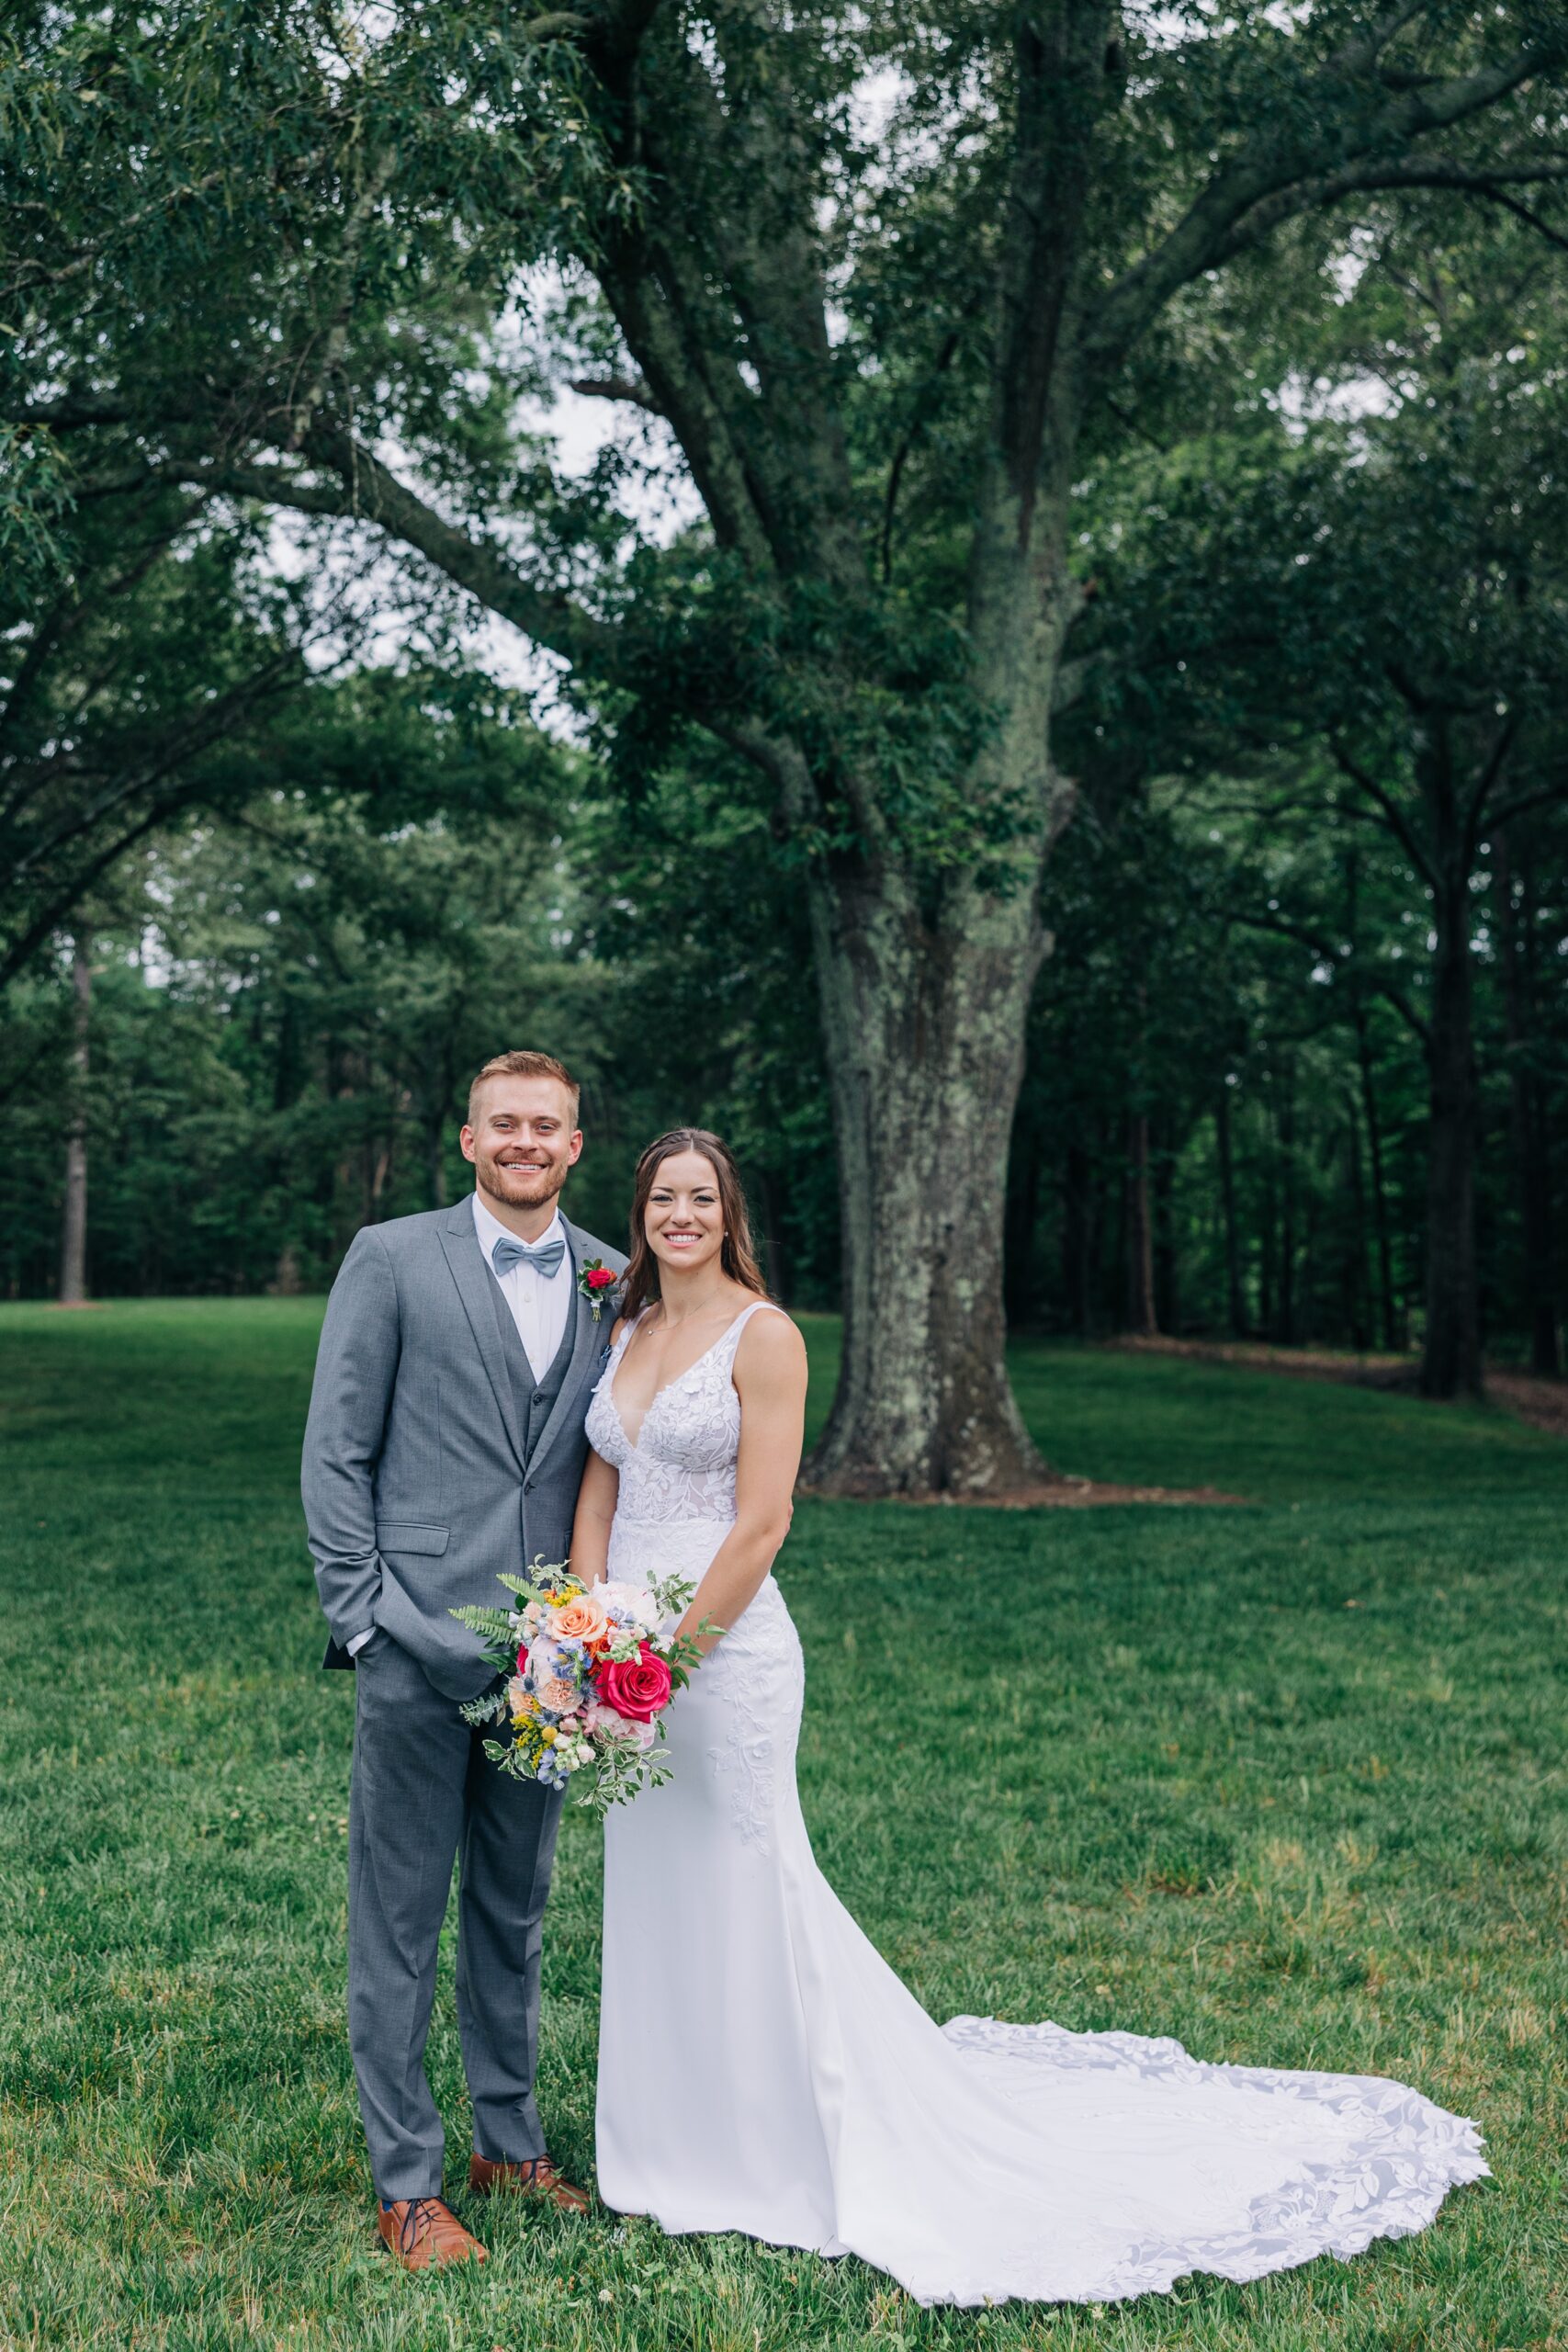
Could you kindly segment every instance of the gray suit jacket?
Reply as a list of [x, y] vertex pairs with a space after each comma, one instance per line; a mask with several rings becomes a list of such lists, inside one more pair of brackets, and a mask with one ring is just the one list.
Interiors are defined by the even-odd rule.
[[[557, 1403], [525, 1462], [510, 1375], [468, 1196], [454, 1207], [367, 1227], [356, 1235], [333, 1287], [320, 1343], [303, 1453], [302, 1495], [319, 1590], [333, 1638], [326, 1664], [347, 1665], [344, 1645], [357, 1634], [378, 1625], [420, 1662], [434, 1687], [455, 1700], [475, 1696], [491, 1678], [478, 1639], [447, 1613], [455, 1605], [504, 1606], [498, 1573], [565, 1559], [587, 1447], [583, 1426], [590, 1394], [608, 1351], [615, 1296], [595, 1321], [590, 1303], [574, 1290], [572, 1352]], [[626, 1258], [564, 1219], [573, 1268], [596, 1256], [621, 1272]]]

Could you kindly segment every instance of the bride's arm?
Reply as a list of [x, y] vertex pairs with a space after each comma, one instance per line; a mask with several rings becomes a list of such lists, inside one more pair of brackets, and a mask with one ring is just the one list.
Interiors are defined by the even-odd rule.
[[[741, 1400], [741, 1427], [737, 1468], [737, 1521], [703, 1577], [680, 1629], [692, 1634], [705, 1617], [723, 1629], [734, 1623], [759, 1591], [790, 1528], [793, 1492], [802, 1449], [807, 1366], [804, 1340], [795, 1324], [781, 1312], [755, 1315], [743, 1331], [737, 1351], [733, 1378]], [[719, 1636], [708, 1635], [699, 1645], [710, 1652]]]
[[618, 1472], [591, 1449], [579, 1492], [570, 1542], [570, 1566], [585, 1586], [603, 1581], [606, 1574], [610, 1532], [618, 1490]]

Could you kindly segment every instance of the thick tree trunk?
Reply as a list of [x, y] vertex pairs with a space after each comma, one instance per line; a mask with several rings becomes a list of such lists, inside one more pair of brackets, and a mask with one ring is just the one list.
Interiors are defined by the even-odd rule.
[[1461, 873], [1447, 878], [1434, 898], [1435, 949], [1427, 1056], [1429, 1086], [1427, 1216], [1427, 1326], [1421, 1374], [1422, 1391], [1437, 1398], [1481, 1393], [1483, 1385], [1475, 1220], [1475, 1170], [1478, 1101], [1473, 1040], [1473, 979], [1470, 944], [1467, 876]]
[[823, 1490], [856, 1494], [994, 1494], [1048, 1476], [1022, 1424], [1005, 1372], [1002, 1259], [1009, 1142], [1021, 1073], [1027, 1010], [1042, 948], [1032, 891], [987, 898], [968, 883], [955, 886], [941, 916], [930, 921], [902, 867], [847, 862], [812, 869], [811, 908], [838, 1145], [843, 1253], [843, 1345], [840, 1385], [827, 1429], [807, 1469], [809, 1481]]
[[91, 935], [85, 927], [77, 930], [73, 941], [73, 1045], [71, 1057], [71, 1094], [67, 1136], [58, 1301], [62, 1306], [85, 1304], [88, 1295], [86, 1276], [88, 1089], [90, 1067], [91, 975]]

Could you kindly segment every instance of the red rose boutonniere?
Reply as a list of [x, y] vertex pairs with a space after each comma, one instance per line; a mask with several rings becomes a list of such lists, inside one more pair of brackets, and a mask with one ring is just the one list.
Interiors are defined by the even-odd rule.
[[576, 1286], [580, 1294], [590, 1302], [594, 1322], [600, 1321], [603, 1305], [606, 1296], [618, 1283], [620, 1277], [598, 1258], [583, 1261], [577, 1273]]

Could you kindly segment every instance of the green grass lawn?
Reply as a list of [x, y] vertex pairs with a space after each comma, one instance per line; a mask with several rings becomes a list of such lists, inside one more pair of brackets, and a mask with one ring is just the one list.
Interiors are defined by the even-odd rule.
[[[1169, 1360], [1024, 1345], [1014, 1367], [1030, 1425], [1058, 1467], [1107, 1479], [1224, 1488], [1254, 1498], [1245, 1510], [998, 1512], [802, 1503], [781, 1570], [809, 1660], [804, 1799], [821, 1861], [848, 1904], [930, 2007], [1176, 2034], [1202, 2057], [1396, 2074], [1483, 2123], [1497, 2180], [1459, 2193], [1426, 2235], [1240, 2290], [1207, 2281], [1114, 2311], [921, 2312], [863, 2265], [771, 2253], [737, 2238], [668, 2242], [648, 2225], [485, 2212], [486, 2268], [411, 2281], [378, 2254], [343, 2022], [344, 1861], [352, 1685], [317, 1671], [321, 1641], [294, 1486], [319, 1302], [116, 1305], [92, 1314], [0, 1307], [0, 2346], [343, 2347], [344, 2352], [814, 2352], [817, 2346], [1247, 2346], [1249, 2352], [1568, 2346], [1564, 2232], [1564, 1532], [1568, 1447], [1493, 1414]], [[542, 2104], [568, 2169], [591, 2170], [598, 1860], [592, 1825], [569, 1814], [547, 1930]], [[457, 2178], [468, 2143], [447, 1956], [430, 2053]], [[956, 1628], [978, 1667], [960, 1699], [931, 1678]], [[831, 1325], [812, 1322], [817, 1411], [830, 1385]]]

